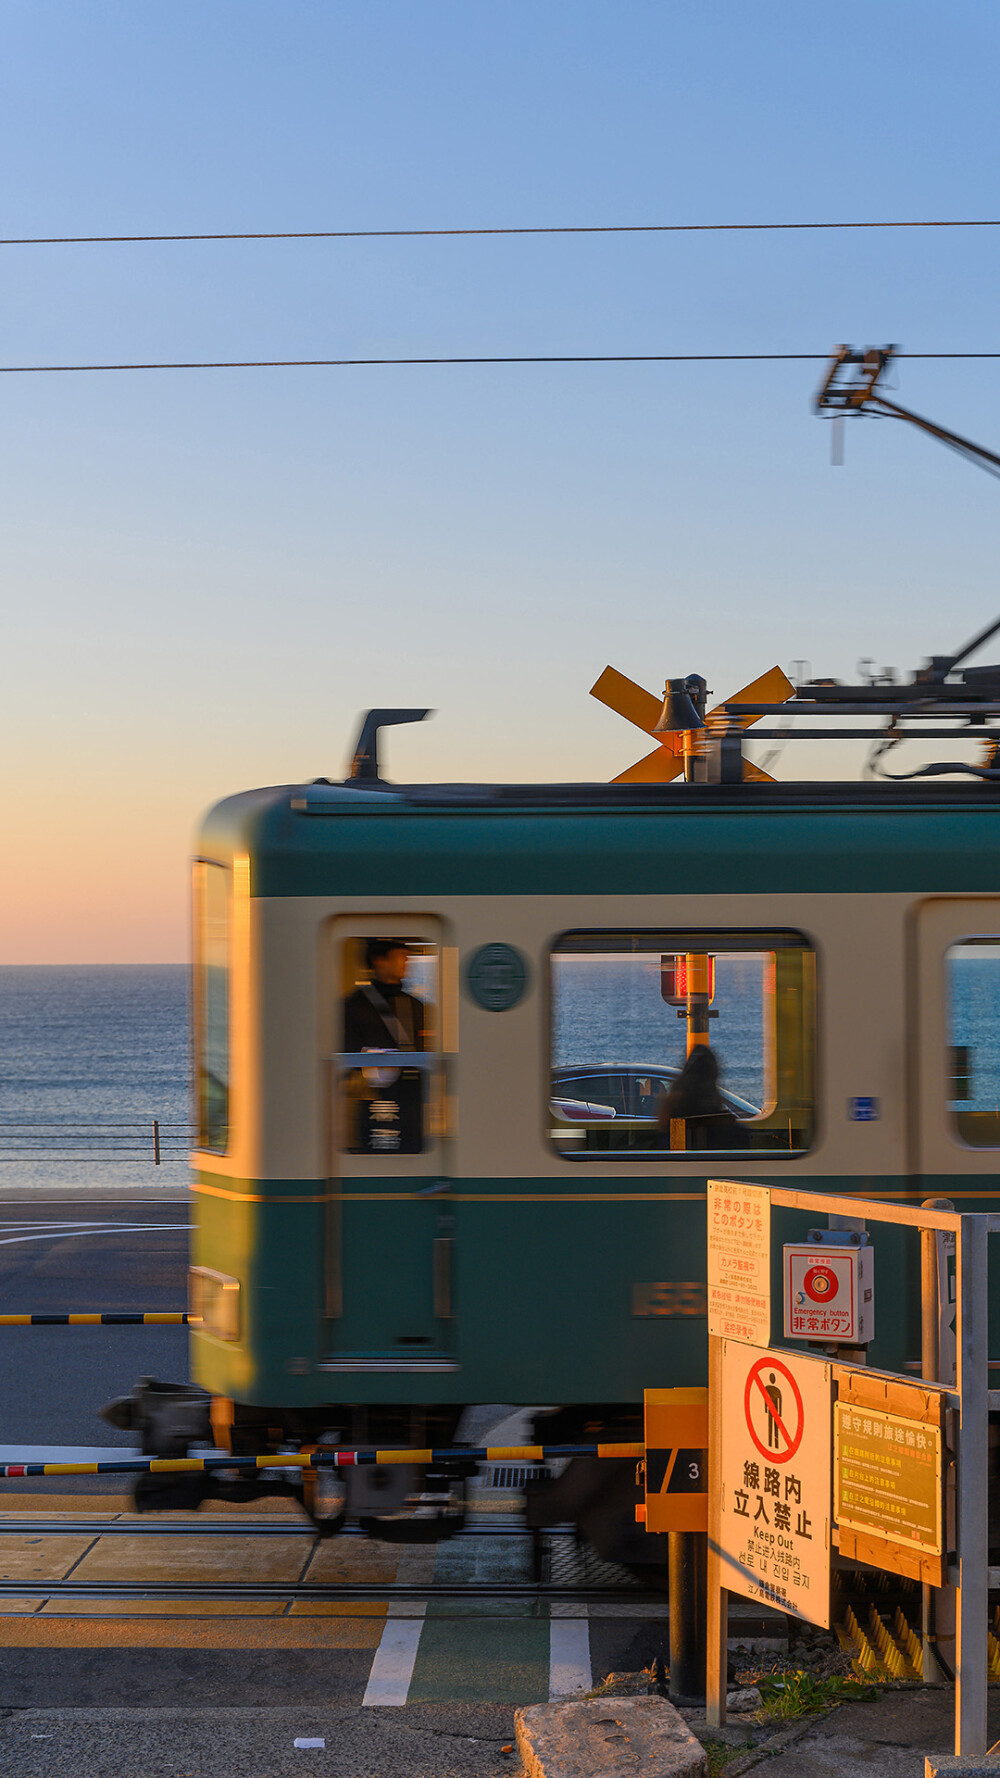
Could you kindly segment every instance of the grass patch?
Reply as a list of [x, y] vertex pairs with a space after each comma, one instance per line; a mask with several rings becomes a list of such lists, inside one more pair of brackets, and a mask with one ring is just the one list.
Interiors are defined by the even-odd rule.
[[872, 1701], [878, 1694], [878, 1688], [870, 1682], [836, 1675], [821, 1679], [806, 1671], [762, 1674], [757, 1681], [763, 1700], [763, 1716], [776, 1720], [791, 1720], [818, 1713], [838, 1703]]
[[723, 1742], [706, 1739], [702, 1743], [706, 1754], [708, 1778], [721, 1778], [730, 1763], [748, 1752], [747, 1746], [736, 1746]]

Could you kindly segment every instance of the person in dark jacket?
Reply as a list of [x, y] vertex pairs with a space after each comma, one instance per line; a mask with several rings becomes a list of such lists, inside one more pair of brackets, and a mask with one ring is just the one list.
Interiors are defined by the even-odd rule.
[[427, 1004], [404, 989], [409, 956], [404, 940], [378, 938], [366, 942], [366, 965], [371, 979], [357, 987], [344, 1003], [344, 1049], [345, 1053], [373, 1052], [373, 1066], [353, 1074], [351, 1092], [357, 1112], [351, 1150], [368, 1153], [419, 1153], [422, 1148], [423, 1083], [419, 1070], [377, 1066], [378, 1051], [422, 1051], [428, 1047]]
[[349, 1052], [382, 1048], [422, 1050], [426, 1047], [427, 1009], [423, 1001], [406, 991], [404, 986], [409, 960], [407, 945], [401, 939], [369, 939], [366, 948], [366, 965], [371, 979], [357, 987], [344, 1003], [344, 1049]]
[[681, 1070], [659, 1102], [657, 1118], [659, 1131], [668, 1146], [673, 1120], [682, 1120], [685, 1126], [685, 1148], [689, 1150], [723, 1150], [746, 1147], [749, 1143], [748, 1132], [722, 1096], [718, 1086], [719, 1066], [716, 1056], [707, 1045], [698, 1045], [688, 1056]]

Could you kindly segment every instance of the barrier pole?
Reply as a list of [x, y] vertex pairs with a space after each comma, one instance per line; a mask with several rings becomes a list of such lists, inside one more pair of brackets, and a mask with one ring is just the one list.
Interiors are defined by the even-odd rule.
[[959, 1578], [956, 1605], [955, 1718], [955, 1755], [979, 1757], [987, 1751], [988, 1498], [988, 1414], [986, 1409], [988, 1385], [988, 1245], [986, 1219], [974, 1214], [960, 1215], [956, 1253], [957, 1323], [958, 1327], [957, 1388], [960, 1397], [957, 1476], [957, 1535]]
[[709, 1520], [707, 1546], [707, 1598], [706, 1717], [709, 1728], [725, 1725], [728, 1667], [728, 1591], [723, 1584], [721, 1554], [722, 1497], [717, 1480], [721, 1449], [722, 1381], [722, 1341], [719, 1336], [709, 1335]]
[[[922, 1228], [920, 1232], [921, 1278], [921, 1376], [924, 1381], [939, 1383], [940, 1358], [939, 1343], [940, 1315], [940, 1284], [938, 1275], [937, 1230]], [[945, 1678], [945, 1672], [939, 1660], [936, 1635], [938, 1618], [944, 1616], [936, 1608], [935, 1589], [926, 1581], [921, 1586], [921, 1623], [922, 1679], [925, 1684], [939, 1682]], [[954, 1203], [945, 1197], [923, 1200], [922, 1209], [941, 1209], [954, 1212]]]
[[697, 1532], [670, 1532], [668, 1537], [669, 1589], [669, 1699], [676, 1705], [699, 1706], [704, 1699], [707, 1668], [705, 1598], [706, 1587], [705, 1535]]
[[161, 1164], [160, 1141], [160, 1128], [159, 1119], [152, 1119], [153, 1129], [154, 1163], [157, 1167]]

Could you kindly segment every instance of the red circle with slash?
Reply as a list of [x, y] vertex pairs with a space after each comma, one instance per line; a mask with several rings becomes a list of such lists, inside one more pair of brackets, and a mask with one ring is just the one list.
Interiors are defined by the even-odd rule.
[[838, 1293], [839, 1283], [836, 1273], [827, 1265], [814, 1265], [804, 1274], [803, 1289], [810, 1300], [818, 1304], [823, 1304]]
[[[752, 1441], [760, 1453], [771, 1462], [780, 1463], [789, 1461], [799, 1449], [804, 1429], [804, 1412], [801, 1394], [795, 1379], [789, 1369], [775, 1358], [757, 1360], [747, 1376], [744, 1398], [745, 1417]], [[757, 1408], [762, 1398], [768, 1426], [774, 1442], [766, 1445], [758, 1436], [753, 1423], [752, 1409]], [[793, 1430], [785, 1384], [790, 1392], [798, 1421]], [[778, 1401], [773, 1397], [772, 1388], [778, 1394]], [[781, 1389], [775, 1387], [781, 1378]], [[766, 1383], [763, 1377], [765, 1371], [768, 1375]]]

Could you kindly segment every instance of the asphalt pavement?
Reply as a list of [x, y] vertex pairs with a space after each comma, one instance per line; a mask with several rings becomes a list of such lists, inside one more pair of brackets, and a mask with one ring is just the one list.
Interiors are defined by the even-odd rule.
[[[0, 1313], [41, 1313], [184, 1309], [186, 1303], [190, 1199], [175, 1188], [140, 1188], [7, 1192], [0, 1202]], [[131, 1435], [116, 1431], [98, 1418], [98, 1408], [146, 1373], [181, 1381], [188, 1376], [187, 1333], [183, 1327], [0, 1328], [0, 1445], [129, 1445]]]
[[414, 1706], [405, 1710], [340, 1708], [335, 1704], [314, 1708], [192, 1710], [184, 1708], [20, 1712], [0, 1722], [0, 1772], [31, 1778], [178, 1778], [306, 1778], [309, 1774], [385, 1778], [497, 1778], [523, 1770], [518, 1755], [502, 1751], [514, 1743], [513, 1706], [459, 1704]]

